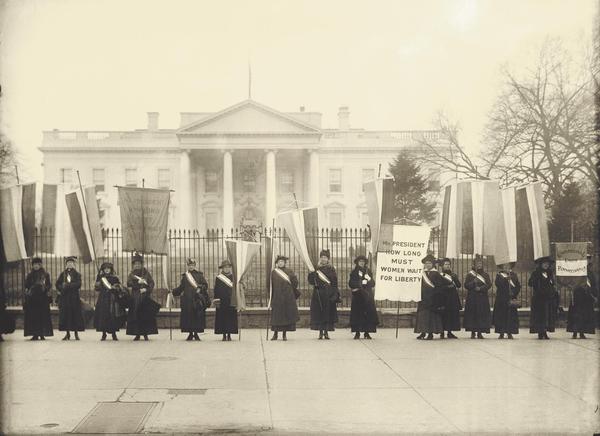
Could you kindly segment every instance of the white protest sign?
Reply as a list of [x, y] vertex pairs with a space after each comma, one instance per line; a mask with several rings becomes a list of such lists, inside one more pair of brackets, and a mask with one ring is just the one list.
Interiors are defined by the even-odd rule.
[[381, 233], [376, 265], [376, 280], [375, 298], [379, 300], [406, 301], [421, 301], [421, 281], [423, 265], [420, 260], [427, 255], [427, 251], [430, 233], [430, 228], [426, 226], [388, 225], [381, 226], [389, 228]]

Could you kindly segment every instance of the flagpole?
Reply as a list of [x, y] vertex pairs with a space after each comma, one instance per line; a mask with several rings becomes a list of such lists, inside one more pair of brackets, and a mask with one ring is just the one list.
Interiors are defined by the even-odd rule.
[[397, 308], [396, 325], [396, 339], [398, 339], [399, 320], [399, 313], [400, 303], [401, 302], [397, 301]]
[[[145, 229], [144, 208], [144, 191], [142, 191], [142, 195], [140, 197], [141, 206], [140, 208], [141, 212], [142, 230], [142, 253], [145, 253]], [[142, 182], [142, 189], [146, 188], [145, 187], [145, 180], [143, 177]]]
[[[272, 275], [269, 279], [269, 291], [268, 308], [267, 315], [266, 336], [266, 340], [269, 341], [269, 326], [271, 323], [271, 310], [272, 288]], [[269, 259], [270, 263], [269, 268], [269, 274], [273, 275], [272, 274], [273, 265], [274, 249], [274, 236], [275, 222], [275, 218], [273, 218], [272, 226], [271, 231], [271, 259]]]
[[18, 167], [17, 165], [14, 165], [16, 178], [17, 182], [17, 186], [18, 185], [20, 184], [20, 180], [19, 176]]
[[93, 238], [91, 226], [89, 221], [89, 217], [86, 203], [84, 193], [81, 182], [80, 177], [79, 170], [76, 170], [79, 186], [83, 204], [86, 217], [86, 221], [88, 226], [88, 230], [90, 233], [90, 240], [92, 248], [93, 254], [94, 267], [96, 267], [95, 262], [96, 259], [95, 246]]

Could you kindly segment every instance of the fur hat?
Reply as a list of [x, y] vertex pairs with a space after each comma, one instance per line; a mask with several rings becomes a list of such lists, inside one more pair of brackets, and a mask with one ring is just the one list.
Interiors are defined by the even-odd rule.
[[442, 265], [446, 262], [450, 263], [450, 264], [452, 263], [450, 258], [446, 257], [442, 257], [444, 258], [440, 258], [437, 260], [437, 264]]
[[41, 257], [37, 256], [34, 257], [33, 256], [31, 261], [32, 265], [38, 263], [36, 264], [41, 264], [43, 263]]
[[132, 256], [132, 263], [138, 262], [143, 263], [144, 259], [143, 255], [137, 252], [134, 252]]
[[277, 255], [276, 260], [275, 258], [275, 263], [276, 263], [281, 260], [285, 261], [289, 260], [289, 258], [283, 255]]
[[354, 260], [354, 264], [357, 265], [359, 261], [363, 260], [366, 263], [368, 263], [368, 260], [366, 256], [362, 255], [358, 255]]
[[422, 260], [422, 262], [423, 264], [427, 262], [435, 263], [436, 259], [435, 258], [432, 254], [427, 254]]
[[232, 265], [231, 263], [228, 259], [224, 259], [219, 266], [219, 268], [223, 268], [227, 266], [231, 267]]
[[67, 256], [69, 257], [65, 257], [64, 261], [66, 265], [67, 262], [75, 262], [77, 261], [77, 257], [75, 256]]
[[100, 271], [102, 271], [106, 268], [110, 268], [112, 271], [114, 268], [113, 263], [109, 262], [103, 262], [100, 267]]
[[196, 265], [196, 263], [195, 259], [191, 258], [187, 258], [186, 264], [188, 265], [186, 266]]
[[546, 262], [550, 263], [551, 264], [553, 263], [553, 259], [549, 256], [544, 256], [537, 259], [535, 259], [535, 263], [539, 264], [540, 265]]
[[330, 251], [329, 249], [322, 249], [319, 254], [319, 257], [325, 256], [326, 257], [329, 259], [331, 258]]

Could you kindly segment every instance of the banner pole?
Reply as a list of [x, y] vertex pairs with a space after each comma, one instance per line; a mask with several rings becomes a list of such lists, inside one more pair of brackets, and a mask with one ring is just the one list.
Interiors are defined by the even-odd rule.
[[396, 339], [398, 339], [399, 320], [399, 311], [400, 305], [398, 300], [397, 303], [397, 308], [396, 325]]
[[18, 185], [20, 184], [20, 180], [19, 176], [18, 167], [17, 165], [14, 165], [16, 178], [17, 182], [17, 186]]
[[86, 215], [86, 219], [88, 230], [90, 233], [90, 240], [92, 247], [93, 255], [93, 259], [92, 261], [95, 269], [97, 270], [96, 255], [95, 246], [92, 233], [91, 225], [90, 225], [88, 212], [85, 198], [81, 183], [79, 170], [76, 170], [78, 181], [80, 191], [83, 203], [85, 215]]

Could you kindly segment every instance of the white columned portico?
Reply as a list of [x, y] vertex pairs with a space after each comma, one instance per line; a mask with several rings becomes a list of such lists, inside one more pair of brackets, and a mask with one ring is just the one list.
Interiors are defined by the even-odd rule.
[[319, 169], [319, 157], [317, 149], [310, 149], [309, 152], [309, 173], [308, 177], [309, 191], [309, 197], [308, 199], [311, 205], [317, 205], [319, 202], [319, 182], [320, 178]]
[[232, 152], [226, 149], [223, 153], [223, 227], [226, 236], [231, 236], [230, 233], [234, 223], [233, 186]]
[[178, 204], [180, 212], [178, 214], [179, 218], [179, 225], [185, 229], [191, 229], [192, 227], [193, 206], [192, 197], [192, 188], [191, 184], [192, 180], [191, 174], [190, 151], [188, 150], [182, 150], [180, 155], [179, 176], [178, 174], [179, 184]]
[[273, 150], [266, 150], [266, 199], [265, 218], [267, 226], [271, 226], [276, 215], [277, 194], [276, 167], [276, 152]]

